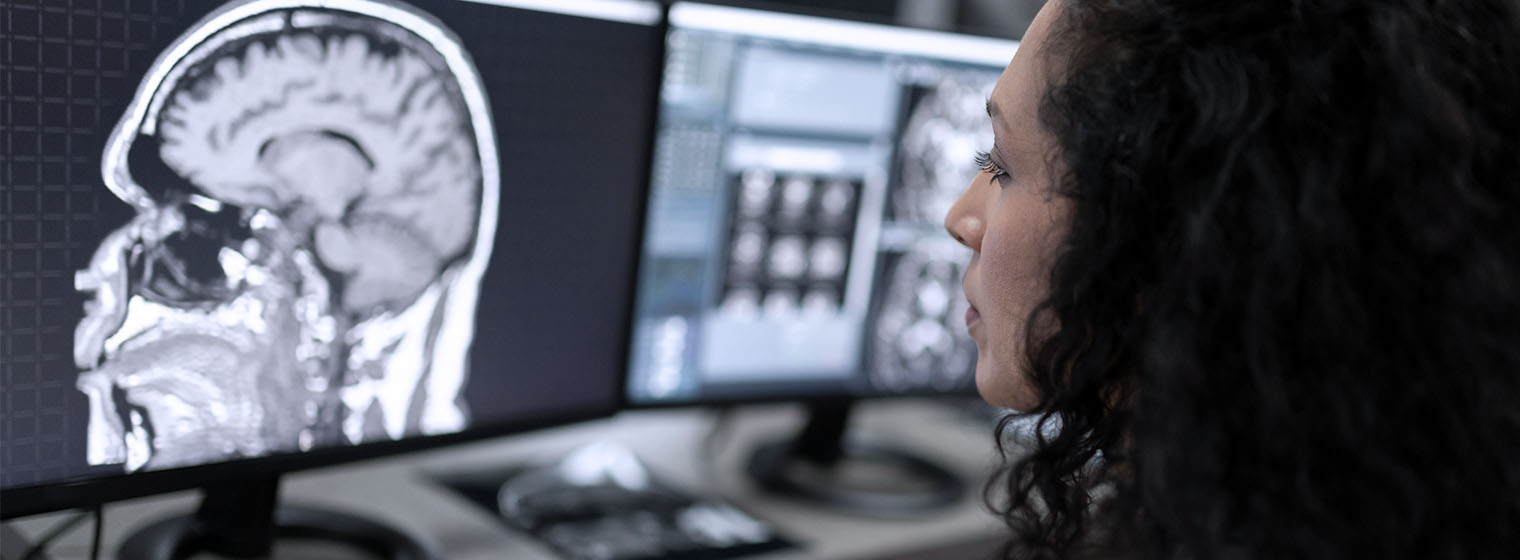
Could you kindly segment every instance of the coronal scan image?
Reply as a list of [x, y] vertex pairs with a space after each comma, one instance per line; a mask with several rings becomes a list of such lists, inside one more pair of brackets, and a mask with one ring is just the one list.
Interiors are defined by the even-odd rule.
[[971, 383], [976, 355], [975, 343], [960, 325], [969, 304], [961, 294], [961, 281], [969, 254], [962, 248], [946, 240], [926, 239], [918, 242], [904, 253], [888, 261], [883, 295], [876, 321], [872, 328], [870, 350], [872, 382], [877, 388], [891, 392], [922, 390], [953, 390], [967, 387]]
[[470, 418], [461, 398], [474, 330], [475, 306], [495, 230], [499, 180], [495, 137], [479, 77], [458, 39], [429, 15], [399, 2], [362, 0], [243, 0], [226, 4], [184, 32], [148, 69], [101, 156], [104, 185], [136, 216], [104, 238], [74, 282], [88, 303], [74, 336], [77, 388], [89, 398], [88, 463], [121, 466], [128, 472], [462, 430]]
[[955, 201], [978, 172], [971, 162], [976, 152], [989, 150], [994, 136], [984, 106], [995, 81], [995, 76], [948, 76], [932, 87], [914, 87], [909, 96], [913, 101], [900, 139], [898, 181], [891, 198], [891, 210], [897, 221], [939, 224]]

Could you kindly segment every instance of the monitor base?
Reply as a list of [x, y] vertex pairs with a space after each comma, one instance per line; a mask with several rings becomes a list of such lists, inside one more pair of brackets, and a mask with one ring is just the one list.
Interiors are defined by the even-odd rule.
[[30, 555], [27, 554], [33, 547], [32, 542], [9, 524], [0, 524], [0, 560], [51, 560], [45, 551], [38, 551]]
[[965, 493], [966, 481], [941, 465], [909, 452], [881, 445], [845, 443], [842, 436], [852, 404], [849, 400], [811, 402], [809, 422], [797, 438], [761, 445], [752, 455], [747, 469], [751, 477], [764, 489], [857, 515], [880, 518], [910, 517], [944, 508], [958, 502]]
[[197, 553], [211, 553], [230, 558], [268, 558], [276, 540], [324, 541], [343, 544], [379, 559], [398, 560], [432, 560], [436, 557], [427, 545], [406, 533], [372, 520], [348, 513], [291, 506], [276, 506], [277, 480], [267, 480], [256, 484], [243, 484], [233, 487], [207, 487], [200, 508], [194, 514], [170, 518], [154, 523], [127, 538], [117, 552], [120, 560], [167, 560], [185, 558]]

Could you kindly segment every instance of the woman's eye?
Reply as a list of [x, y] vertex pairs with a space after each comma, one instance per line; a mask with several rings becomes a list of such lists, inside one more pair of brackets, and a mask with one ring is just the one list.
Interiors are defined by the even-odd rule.
[[979, 170], [993, 175], [994, 179], [1005, 177], [1008, 174], [992, 160], [989, 152], [984, 151], [976, 154], [974, 161]]

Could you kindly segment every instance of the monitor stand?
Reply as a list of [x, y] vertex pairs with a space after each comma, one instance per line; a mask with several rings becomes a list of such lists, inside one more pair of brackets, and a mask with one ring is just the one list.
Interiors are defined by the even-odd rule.
[[937, 463], [906, 451], [878, 444], [845, 442], [844, 433], [854, 400], [822, 400], [809, 402], [809, 419], [796, 438], [760, 445], [749, 459], [748, 472], [762, 488], [856, 515], [883, 518], [901, 518], [939, 509], [957, 503], [965, 491], [966, 483], [963, 479]]
[[47, 555], [45, 551], [32, 551], [33, 546], [30, 540], [8, 524], [0, 524], [0, 560], [50, 560], [51, 557]]
[[196, 513], [159, 521], [128, 537], [118, 552], [119, 560], [165, 560], [185, 558], [197, 553], [209, 553], [228, 558], [266, 558], [270, 556], [275, 540], [281, 539], [340, 543], [382, 559], [405, 560], [431, 560], [436, 557], [427, 546], [415, 538], [389, 526], [351, 514], [306, 508], [277, 505], [278, 478], [267, 478], [254, 481], [205, 487], [202, 501]]

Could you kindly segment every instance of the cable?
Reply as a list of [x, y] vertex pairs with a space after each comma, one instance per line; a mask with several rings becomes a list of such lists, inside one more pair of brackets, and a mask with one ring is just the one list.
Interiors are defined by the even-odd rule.
[[23, 560], [33, 560], [43, 553], [52, 542], [91, 515], [86, 511], [82, 511], [68, 519], [59, 523], [52, 528], [29, 548], [23, 556]]
[[93, 510], [94, 520], [93, 536], [90, 556], [91, 560], [98, 560], [99, 555], [103, 529], [103, 504], [96, 504]]

